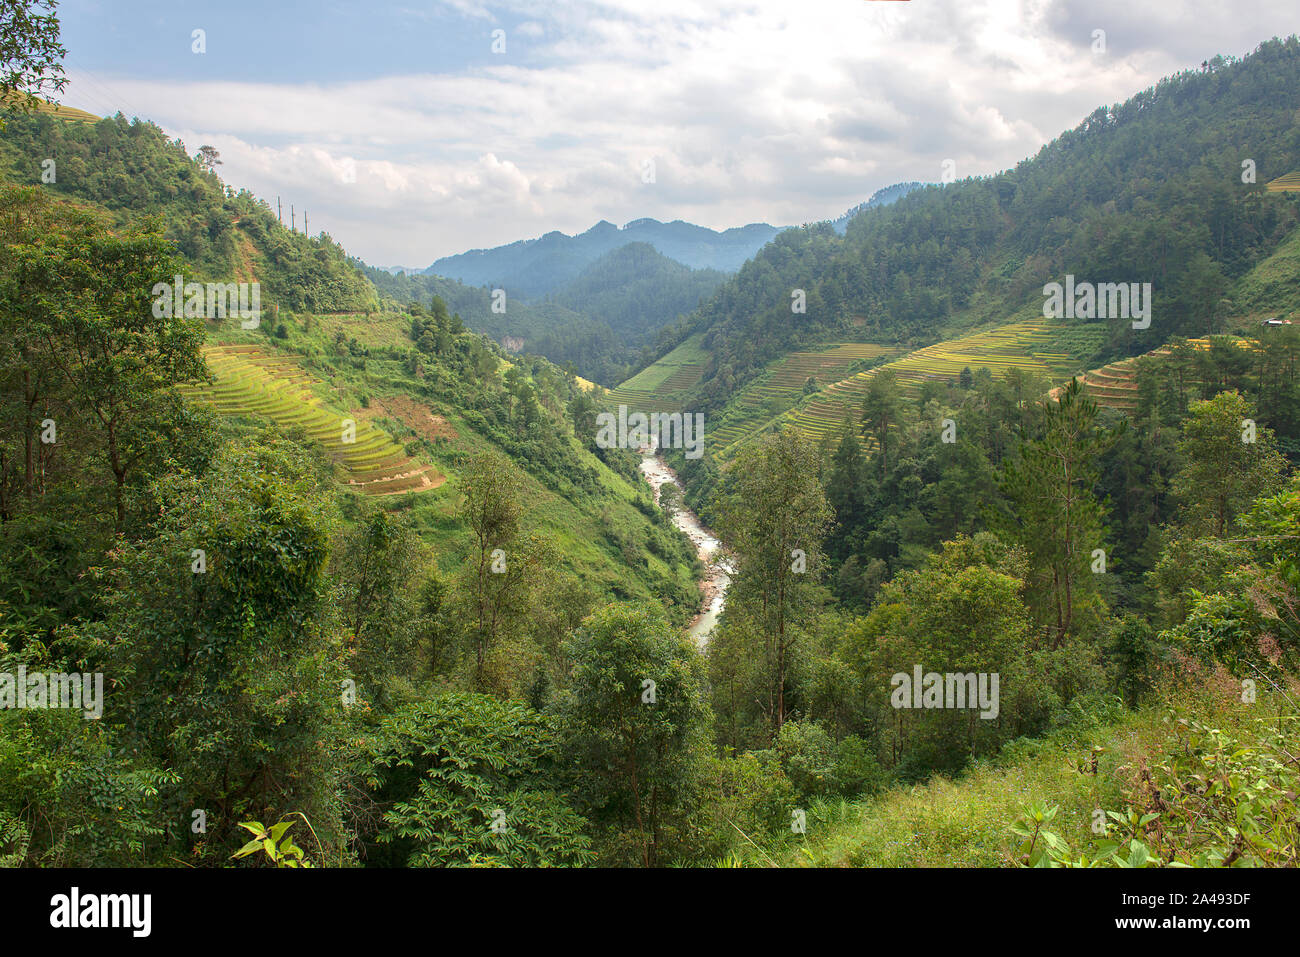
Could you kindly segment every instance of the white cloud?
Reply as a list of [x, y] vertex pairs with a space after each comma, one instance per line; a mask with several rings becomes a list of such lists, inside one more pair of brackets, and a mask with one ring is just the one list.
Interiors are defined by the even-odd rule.
[[[844, 0], [605, 0], [545, 6], [519, 0], [487, 7], [472, 0], [458, 0], [455, 8], [473, 19], [500, 22], [512, 11], [526, 18], [511, 30], [509, 53], [463, 73], [389, 77], [328, 85], [215, 82], [154, 84], [145, 77], [72, 77], [67, 103], [105, 86], [184, 141], [191, 152], [208, 142], [222, 151], [226, 181], [304, 208], [351, 251], [375, 263], [428, 263], [438, 256], [541, 234], [551, 229], [581, 231], [600, 219], [685, 218], [718, 228], [758, 221], [788, 223], [835, 216], [885, 184], [906, 179], [937, 180], [943, 159], [956, 158], [960, 175], [990, 173], [1013, 164], [1102, 104], [1115, 102], [1216, 52], [1244, 55], [1260, 41], [1290, 29], [1291, 3], [1259, 3], [1251, 11], [1209, 0], [1188, 0], [1161, 10], [1124, 0], [929, 0], [907, 4]], [[1091, 53], [1093, 29], [1107, 30], [1107, 54]], [[656, 183], [641, 183], [641, 163], [656, 162]]]

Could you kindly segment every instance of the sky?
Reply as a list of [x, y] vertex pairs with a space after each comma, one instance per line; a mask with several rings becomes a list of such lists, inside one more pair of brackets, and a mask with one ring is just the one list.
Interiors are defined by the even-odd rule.
[[1026, 158], [1089, 114], [1217, 54], [1244, 56], [1264, 40], [1300, 31], [1294, 0], [535, 0], [422, 2], [418, 0], [219, 0], [62, 0], [59, 7], [69, 82], [61, 102], [93, 112], [151, 119], [195, 154], [204, 143], [219, 149], [225, 182], [309, 215], [312, 234], [323, 230], [373, 265], [425, 267], [439, 257], [558, 231], [579, 233], [601, 220], [680, 219], [718, 229], [758, 222], [789, 225], [837, 217], [881, 187], [905, 180], [938, 181], [948, 160], [959, 177], [994, 173]]

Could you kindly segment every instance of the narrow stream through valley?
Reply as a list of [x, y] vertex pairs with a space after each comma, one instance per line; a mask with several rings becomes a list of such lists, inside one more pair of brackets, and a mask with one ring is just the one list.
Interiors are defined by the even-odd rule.
[[[721, 550], [721, 542], [711, 530], [704, 525], [696, 514], [681, 503], [673, 510], [672, 522], [691, 539], [705, 568], [705, 574], [700, 583], [702, 611], [692, 620], [688, 630], [689, 636], [702, 648], [705, 644], [723, 608], [732, 566]], [[657, 453], [657, 443], [642, 448], [640, 469], [653, 490], [655, 503], [659, 503], [662, 486], [670, 483], [683, 488], [675, 473]]]

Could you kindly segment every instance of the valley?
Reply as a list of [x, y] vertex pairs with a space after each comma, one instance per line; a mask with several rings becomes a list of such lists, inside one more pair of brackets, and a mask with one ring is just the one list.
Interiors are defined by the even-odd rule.
[[[977, 152], [989, 170], [961, 178], [898, 145], [891, 114], [855, 113], [867, 68], [851, 46], [807, 76], [764, 62], [743, 111], [690, 71], [611, 112], [624, 62], [474, 113], [474, 96], [549, 76], [573, 21], [509, 19], [488, 65], [469, 56], [495, 12], [450, 5], [428, 21], [397, 10], [428, 75], [367, 77], [362, 109], [348, 80], [329, 84], [331, 120], [367, 130], [312, 131], [313, 114], [276, 105], [277, 141], [225, 101], [234, 81], [205, 78], [189, 141], [164, 123], [0, 95], [0, 687], [103, 679], [93, 718], [59, 702], [0, 708], [0, 867], [218, 873], [243, 885], [248, 870], [743, 868], [1242, 868], [1292, 871], [1300, 862], [1296, 703], [1300, 682], [1300, 112], [1300, 37], [1271, 38], [1138, 85], [1120, 68], [1080, 94], [1074, 71], [1112, 69], [1087, 57], [1046, 86], [989, 93], [968, 83], [952, 118], [876, 82], [881, 98], [937, 157]], [[4, 20], [0, 24], [57, 66], [58, 20]], [[762, 118], [774, 71], [812, 117]], [[666, 122], [659, 96], [682, 97], [707, 123]], [[320, 101], [285, 77], [306, 66], [275, 62], [288, 105]], [[433, 265], [421, 272], [369, 266], [355, 250]], [[711, 157], [711, 127], [755, 124]], [[956, 38], [920, 4], [895, 17]], [[966, 115], [1007, 123], [1004, 139], [969, 133]], [[312, 206], [310, 235], [302, 195], [327, 183], [332, 207]], [[1058, 131], [1067, 93], [1090, 105]], [[648, 49], [670, 62], [694, 34]], [[393, 59], [406, 49], [388, 32], [371, 37]], [[609, 45], [623, 35], [608, 13], [598, 21]], [[648, 437], [642, 422], [686, 427]], [[598, 131], [567, 112], [600, 112]], [[258, 906], [282, 908], [276, 882]], [[452, 120], [434, 108], [462, 96]]]

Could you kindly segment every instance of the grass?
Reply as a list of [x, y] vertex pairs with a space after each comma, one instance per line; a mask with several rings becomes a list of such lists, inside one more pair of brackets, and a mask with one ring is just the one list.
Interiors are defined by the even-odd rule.
[[[1300, 228], [1297, 228], [1266, 258], [1235, 283], [1227, 294], [1243, 324], [1253, 319], [1256, 326], [1260, 319], [1272, 316], [1297, 318], [1296, 314], [1300, 312], [1300, 286], [1295, 279], [1300, 273]], [[1300, 174], [1290, 174], [1285, 178], [1295, 177], [1294, 189], [1300, 189]]]
[[746, 866], [893, 867], [997, 867], [1013, 865], [1017, 841], [1008, 828], [1033, 801], [1060, 807], [1052, 828], [1077, 854], [1094, 854], [1104, 838], [1092, 832], [1094, 810], [1121, 810], [1138, 790], [1142, 768], [1162, 763], [1180, 745], [1168, 722], [1171, 716], [1193, 717], [1231, 731], [1243, 745], [1275, 723], [1279, 714], [1293, 714], [1294, 703], [1269, 693], [1248, 708], [1242, 708], [1235, 685], [1226, 693], [1203, 688], [1171, 690], [1137, 711], [1122, 710], [1107, 720], [1077, 712], [1071, 723], [1044, 737], [1013, 742], [993, 761], [979, 763], [957, 778], [936, 777], [918, 786], [894, 786], [871, 800], [815, 802], [807, 809], [807, 835], [783, 834], [759, 850], [737, 839], [733, 852]]
[[[915, 786], [897, 785], [870, 799], [810, 803], [805, 836], [783, 833], [758, 841], [759, 848], [737, 839], [731, 851], [735, 861], [746, 866], [829, 867], [1011, 867], [1019, 841], [1008, 829], [1034, 801], [1060, 808], [1050, 828], [1068, 844], [1074, 859], [1084, 852], [1093, 857], [1107, 837], [1093, 832], [1095, 810], [1120, 811], [1149, 803], [1142, 781], [1148, 770], [1159, 768], [1187, 746], [1175, 723], [1189, 718], [1223, 730], [1236, 747], [1248, 749], [1272, 732], [1284, 716], [1295, 715], [1294, 689], [1262, 692], [1253, 704], [1242, 706], [1240, 683], [1223, 673], [1207, 683], [1205, 675], [1175, 670], [1159, 682], [1160, 687], [1138, 711], [1121, 708], [1117, 702], [1098, 710], [1072, 709], [1068, 722], [1045, 736], [1011, 742], [994, 760], [978, 762], [956, 778], [938, 776]], [[1212, 828], [1177, 839], [1185, 849], [1212, 836]]]
[[856, 867], [995, 867], [1008, 865], [1014, 845], [1008, 826], [1036, 799], [1061, 806], [1057, 830], [1085, 843], [1094, 808], [1118, 806], [1121, 793], [1117, 769], [1156, 737], [1159, 728], [1152, 716], [1136, 715], [1098, 734], [1095, 739], [1105, 747], [1096, 776], [1082, 771], [1090, 755], [1087, 741], [1066, 744], [1052, 738], [1023, 742], [1006, 750], [999, 764], [978, 766], [956, 780], [939, 776], [922, 785], [892, 788], [875, 801], [819, 804], [809, 809], [805, 842], [780, 848], [774, 859], [787, 866]]
[[398, 313], [375, 312], [368, 315], [361, 313], [313, 314], [310, 319], [312, 326], [331, 342], [340, 332], [348, 340], [354, 339], [365, 347], [409, 347], [413, 345], [406, 331], [410, 321]]

